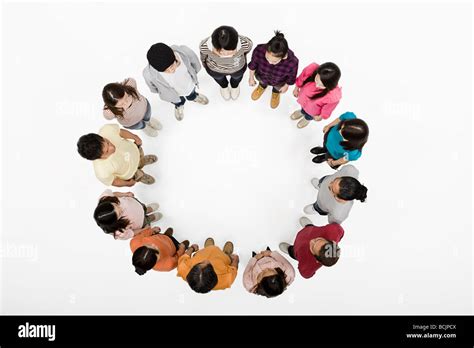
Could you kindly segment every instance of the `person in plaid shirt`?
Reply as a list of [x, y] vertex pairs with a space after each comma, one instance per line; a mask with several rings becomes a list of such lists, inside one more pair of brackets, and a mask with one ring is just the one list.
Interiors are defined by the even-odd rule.
[[264, 92], [267, 86], [272, 86], [271, 108], [277, 108], [280, 101], [280, 93], [284, 93], [288, 90], [289, 86], [294, 84], [296, 79], [298, 67], [298, 59], [288, 47], [288, 43], [281, 32], [275, 30], [275, 35], [268, 43], [257, 45], [252, 54], [252, 58], [248, 66], [250, 71], [249, 86], [256, 86], [256, 80], [260, 81], [257, 87], [253, 92], [251, 96], [252, 100], [258, 100]]

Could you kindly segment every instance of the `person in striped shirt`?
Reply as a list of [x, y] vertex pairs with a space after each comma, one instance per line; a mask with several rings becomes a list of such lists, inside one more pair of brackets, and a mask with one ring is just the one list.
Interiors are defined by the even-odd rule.
[[[246, 56], [250, 51], [253, 45], [252, 41], [248, 38], [239, 34], [233, 27], [227, 26], [221, 26], [213, 31], [211, 36], [202, 40], [200, 44], [200, 59], [207, 72], [220, 86], [220, 92], [224, 100], [237, 99], [240, 93], [240, 89], [239, 85], [247, 68]], [[230, 75], [230, 81], [226, 77]]]
[[248, 65], [250, 73], [249, 82], [249, 86], [255, 86], [258, 79], [259, 84], [253, 92], [251, 96], [252, 100], [258, 100], [264, 92], [267, 86], [272, 86], [272, 95], [270, 104], [273, 109], [278, 107], [280, 100], [280, 93], [284, 93], [288, 90], [289, 86], [295, 84], [299, 62], [293, 51], [289, 49], [287, 40], [281, 32], [275, 30], [275, 35], [268, 43], [257, 45], [252, 54], [252, 59]]

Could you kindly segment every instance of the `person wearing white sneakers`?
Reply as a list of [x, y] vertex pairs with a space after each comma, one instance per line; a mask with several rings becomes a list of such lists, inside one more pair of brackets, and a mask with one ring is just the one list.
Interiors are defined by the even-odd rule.
[[199, 87], [197, 75], [201, 68], [198, 56], [188, 47], [174, 45], [170, 47], [163, 43], [158, 43], [151, 46], [147, 53], [148, 66], [144, 69], [143, 74], [145, 80], [152, 93], [158, 93], [161, 99], [175, 105], [175, 117], [180, 122], [184, 117], [184, 105], [187, 100], [191, 101], [204, 105], [208, 104], [209, 99], [204, 95], [195, 91]]
[[339, 224], [333, 223], [321, 227], [313, 225], [311, 221], [306, 217], [302, 217], [299, 221], [303, 229], [297, 233], [293, 246], [285, 242], [280, 243], [279, 247], [281, 251], [287, 254], [292, 258], [298, 261], [298, 269], [302, 277], [307, 279], [312, 277], [321, 266], [331, 267], [338, 261], [340, 254], [340, 249], [338, 245], [345, 232]]
[[163, 215], [156, 211], [160, 208], [158, 203], [144, 204], [137, 199], [132, 192], [112, 192], [109, 188], [100, 196], [98, 204], [94, 212], [94, 218], [98, 226], [106, 233], [113, 236], [114, 239], [125, 240], [132, 238], [143, 228], [148, 227], [154, 222], [159, 221]]
[[334, 174], [326, 176], [320, 179], [314, 177], [311, 181], [312, 185], [318, 190], [318, 194], [316, 202], [305, 207], [303, 211], [307, 214], [314, 214], [327, 215], [330, 223], [336, 223], [341, 224], [348, 216], [353, 205], [355, 199], [364, 202], [367, 197], [367, 188], [357, 180], [359, 172], [353, 165], [346, 165], [339, 170]]
[[116, 119], [124, 128], [129, 129], [137, 130], [141, 129], [149, 136], [153, 137], [157, 136], [162, 127], [160, 123], [157, 119], [151, 117], [151, 107], [149, 101], [137, 91], [137, 82], [132, 78], [127, 78], [121, 83], [109, 83], [103, 88], [102, 95], [104, 103], [103, 115], [108, 120]]
[[[240, 94], [240, 89], [239, 85], [247, 68], [247, 63], [246, 56], [250, 51], [253, 45], [252, 41], [248, 38], [239, 34], [233, 27], [227, 26], [221, 26], [213, 31], [211, 36], [202, 40], [200, 44], [200, 57], [203, 65], [210, 76], [219, 84], [221, 96], [227, 101], [231, 99], [236, 100]], [[226, 77], [230, 75], [230, 88], [228, 78]]]

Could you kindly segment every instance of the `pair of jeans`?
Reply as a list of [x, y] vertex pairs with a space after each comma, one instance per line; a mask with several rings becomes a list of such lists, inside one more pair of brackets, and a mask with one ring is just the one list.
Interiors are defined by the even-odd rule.
[[243, 76], [246, 70], [247, 66], [245, 65], [242, 69], [230, 74], [221, 73], [213, 71], [206, 67], [206, 70], [209, 75], [223, 88], [227, 88], [229, 84], [229, 81], [227, 80], [227, 76], [230, 76], [230, 84], [231, 88], [237, 88], [243, 78]]
[[[261, 79], [257, 73], [256, 71], [255, 73], [255, 77], [256, 79], [259, 83], [262, 88], [267, 88], [268, 86], [268, 84], [265, 84]], [[275, 93], [280, 93], [280, 88], [284, 86], [284, 84], [280, 84], [282, 85], [272, 86], [272, 92]]]
[[306, 112], [303, 108], [301, 108], [301, 112], [306, 120], [310, 121], [314, 120], [313, 116], [312, 116]]
[[192, 101], [196, 99], [198, 95], [198, 94], [194, 88], [190, 95], [183, 97], [184, 96], [180, 96], [180, 102], [176, 103], [172, 103], [176, 106], [174, 107], [177, 108], [184, 105], [186, 101], [187, 100]]
[[142, 129], [146, 127], [146, 123], [150, 121], [151, 117], [151, 106], [148, 100], [146, 100], [147, 102], [147, 106], [144, 117], [143, 118], [141, 121], [131, 126], [125, 127], [124, 128], [128, 129], [137, 130]]

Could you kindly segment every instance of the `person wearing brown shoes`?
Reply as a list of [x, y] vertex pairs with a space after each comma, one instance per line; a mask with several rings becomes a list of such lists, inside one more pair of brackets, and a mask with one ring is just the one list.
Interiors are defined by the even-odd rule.
[[274, 37], [268, 43], [259, 45], [254, 49], [251, 62], [248, 65], [250, 73], [249, 86], [257, 86], [257, 79], [259, 83], [251, 96], [252, 100], [258, 100], [263, 94], [267, 86], [272, 86], [272, 94], [270, 104], [272, 109], [277, 108], [280, 102], [280, 94], [284, 93], [288, 90], [289, 86], [294, 84], [296, 79], [298, 67], [298, 58], [294, 55], [293, 51], [288, 48], [288, 43], [283, 34], [276, 30]]
[[142, 168], [147, 165], [157, 162], [158, 158], [154, 155], [144, 155], [141, 138], [125, 129], [121, 129], [118, 125], [112, 124], [107, 124], [101, 128], [98, 134], [92, 133], [87, 134], [80, 137], [77, 144], [77, 150], [82, 157], [92, 161], [96, 176], [101, 182], [108, 186], [112, 185], [117, 187], [132, 186], [139, 182], [150, 185], [154, 183], [155, 179], [150, 175], [143, 172]]
[[191, 288], [198, 293], [207, 293], [213, 290], [221, 290], [231, 287], [237, 275], [239, 261], [239, 257], [233, 253], [233, 246], [232, 242], [226, 242], [224, 246], [223, 250], [216, 246], [213, 238], [207, 238], [201, 251], [197, 245], [192, 245], [178, 261], [178, 276], [185, 280]]

